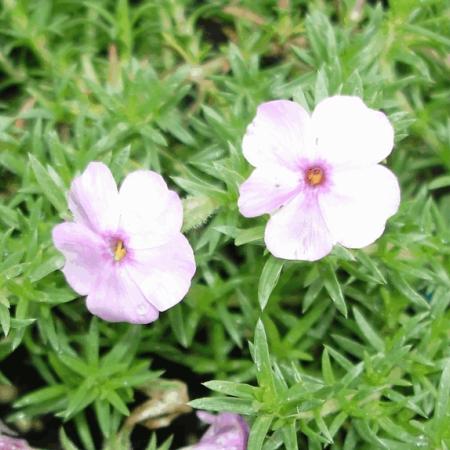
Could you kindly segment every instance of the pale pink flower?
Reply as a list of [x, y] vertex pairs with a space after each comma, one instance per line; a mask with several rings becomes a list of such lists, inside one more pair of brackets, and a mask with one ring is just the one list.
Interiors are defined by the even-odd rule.
[[310, 116], [298, 103], [283, 100], [267, 102], [259, 106], [255, 118], [248, 128], [243, 140], [243, 152], [245, 157], [256, 169], [240, 187], [239, 210], [246, 218], [267, 214], [271, 215], [265, 230], [265, 242], [268, 249], [274, 256], [292, 260], [317, 260], [328, 254], [337, 243], [350, 248], [362, 248], [372, 243], [383, 233], [387, 219], [398, 211], [400, 199], [400, 188], [396, 177], [390, 170], [378, 164], [390, 154], [394, 141], [394, 130], [385, 114], [368, 108], [360, 98], [351, 96], [334, 96], [321, 101]]
[[90, 312], [105, 320], [113, 322], [148, 323], [157, 319], [160, 311], [165, 311], [179, 302], [188, 291], [195, 269], [195, 262], [192, 249], [187, 240], [180, 232], [183, 218], [182, 204], [177, 194], [169, 189], [160, 174], [147, 170], [139, 170], [128, 175], [118, 191], [114, 178], [107, 166], [99, 162], [92, 162], [81, 175], [73, 180], [69, 195], [69, 206], [74, 216], [74, 222], [65, 222], [53, 228], [53, 240], [56, 247], [66, 257], [63, 271], [68, 282], [79, 295], [87, 295], [87, 307]]
[[210, 425], [209, 427], [198, 443], [192, 447], [192, 450], [246, 450], [249, 430], [247, 423], [239, 415], [226, 412], [214, 415], [204, 412], [198, 412], [197, 415], [202, 421]]
[[0, 434], [0, 450], [32, 450], [32, 449], [25, 440]]

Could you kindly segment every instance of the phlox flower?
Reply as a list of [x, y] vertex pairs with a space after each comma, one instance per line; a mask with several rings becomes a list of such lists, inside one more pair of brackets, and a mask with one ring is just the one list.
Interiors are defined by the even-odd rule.
[[400, 188], [396, 177], [390, 170], [378, 164], [391, 153], [394, 142], [394, 130], [385, 114], [367, 107], [360, 98], [352, 96], [333, 96], [321, 101], [310, 116], [298, 103], [283, 100], [267, 102], [258, 107], [256, 116], [248, 128], [242, 143], [244, 157], [255, 169], [247, 180], [240, 186], [239, 209], [244, 216], [251, 217], [267, 214], [271, 216], [266, 226], [264, 240], [268, 249], [274, 256], [291, 260], [317, 260], [328, 254], [337, 243], [350, 248], [362, 248], [374, 242], [383, 233], [387, 219], [398, 211], [400, 199]]
[[101, 162], [92, 162], [81, 175], [73, 180], [69, 194], [69, 207], [74, 216], [74, 221], [61, 223], [53, 228], [53, 240], [56, 247], [65, 257], [65, 264], [62, 270], [68, 282], [77, 293], [87, 296], [87, 307], [91, 313], [111, 322], [149, 323], [157, 319], [160, 311], [164, 311], [178, 303], [188, 291], [195, 269], [195, 262], [192, 249], [187, 240], [180, 232], [183, 218], [182, 204], [177, 194], [169, 189], [161, 176], [153, 171], [145, 170], [135, 171], [126, 177], [119, 190], [108, 167]]
[[28, 444], [25, 440], [17, 438], [4, 435], [0, 433], [0, 450], [33, 450]]
[[29, 445], [26, 440], [15, 437], [16, 433], [10, 429], [0, 420], [0, 450], [34, 450]]
[[209, 427], [198, 443], [190, 448], [193, 450], [246, 450], [249, 430], [247, 423], [239, 415], [226, 412], [214, 415], [204, 412], [198, 412], [197, 415], [202, 421], [210, 425]]

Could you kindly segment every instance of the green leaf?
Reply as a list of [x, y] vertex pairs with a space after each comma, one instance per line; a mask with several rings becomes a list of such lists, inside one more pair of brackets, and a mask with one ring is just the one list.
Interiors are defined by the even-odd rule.
[[68, 390], [66, 386], [62, 384], [57, 385], [45, 387], [26, 395], [22, 397], [14, 403], [14, 408], [20, 408], [32, 405], [38, 403], [42, 403], [47, 401], [52, 400], [58, 397], [62, 397], [66, 395]]
[[108, 391], [106, 394], [106, 399], [110, 402], [113, 407], [117, 409], [120, 413], [126, 416], [128, 416], [130, 413], [128, 408], [120, 396], [114, 391]]
[[51, 257], [47, 259], [40, 263], [37, 267], [30, 272], [29, 277], [30, 281], [34, 283], [40, 280], [51, 273], [62, 268], [64, 264], [64, 256], [59, 254]]
[[8, 334], [10, 329], [11, 319], [10, 315], [9, 308], [3, 304], [0, 303], [0, 322], [5, 338]]
[[322, 68], [317, 74], [315, 87], [314, 92], [315, 103], [317, 104], [322, 100], [328, 97], [328, 80], [325, 72]]
[[282, 428], [283, 434], [283, 441], [286, 449], [293, 450], [298, 450], [298, 442], [297, 431], [295, 421], [291, 422]]
[[188, 403], [191, 407], [198, 409], [202, 409], [210, 411], [218, 411], [216, 412], [228, 411], [233, 412], [239, 414], [248, 415], [252, 415], [256, 413], [253, 403], [250, 399], [236, 398], [230, 397], [217, 396], [209, 398], [202, 398], [193, 400]]
[[86, 417], [84, 413], [79, 413], [75, 418], [75, 423], [77, 430], [79, 436], [82, 442], [82, 443], [86, 450], [96, 450], [94, 443]]
[[356, 252], [356, 256], [359, 261], [366, 267], [371, 277], [381, 284], [386, 284], [387, 282], [384, 276], [372, 257], [368, 256], [362, 249], [362, 251]]
[[284, 264], [282, 260], [269, 256], [265, 264], [260, 277], [258, 288], [258, 299], [260, 307], [263, 311], [266, 306], [270, 296], [277, 283], [282, 269]]
[[230, 314], [226, 304], [222, 302], [217, 305], [220, 316], [222, 319], [225, 328], [232, 339], [237, 344], [239, 348], [242, 348], [242, 340], [240, 331], [238, 325], [234, 316]]
[[183, 232], [186, 232], [194, 228], [204, 225], [220, 206], [218, 202], [209, 196], [203, 195], [197, 195], [195, 196], [189, 196], [182, 201], [184, 213], [183, 216]]
[[258, 320], [256, 327], [254, 341], [254, 346], [253, 350], [255, 363], [258, 374], [259, 385], [268, 388], [272, 395], [275, 393], [275, 387], [269, 351], [265, 329], [262, 321]]
[[362, 333], [369, 345], [370, 345], [375, 349], [380, 352], [384, 352], [385, 347], [384, 342], [365, 318], [355, 306], [353, 312], [357, 323]]
[[340, 285], [337, 279], [335, 272], [332, 267], [330, 263], [322, 265], [321, 269], [321, 273], [323, 277], [324, 281], [324, 285], [336, 307], [346, 318], [347, 316], [347, 308], [343, 293]]
[[72, 392], [68, 394], [68, 404], [63, 416], [67, 420], [71, 418], [79, 412], [81, 411], [94, 401], [97, 396], [97, 392], [92, 386], [91, 380], [87, 379], [80, 384], [79, 387]]
[[445, 175], [434, 178], [432, 182], [429, 183], [428, 188], [431, 190], [444, 188], [450, 186], [450, 175]]
[[247, 446], [247, 450], [261, 450], [265, 439], [273, 420], [273, 416], [261, 415], [256, 418], [256, 419], [251, 428], [250, 432]]
[[42, 192], [59, 213], [62, 217], [66, 213], [67, 209], [67, 205], [64, 191], [55, 182], [48, 172], [36, 158], [31, 154], [29, 154], [29, 160], [36, 179], [40, 188], [41, 188]]
[[260, 225], [262, 226], [258, 226], [246, 229], [238, 229], [235, 239], [235, 245], [240, 246], [249, 243], [262, 240], [264, 236], [265, 225]]
[[100, 429], [104, 437], [109, 437], [110, 433], [111, 425], [110, 420], [111, 422], [111, 415], [109, 403], [105, 400], [101, 399], [96, 399], [94, 406], [98, 423], [99, 423]]
[[208, 389], [224, 394], [242, 398], [250, 399], [254, 399], [258, 389], [250, 385], [231, 381], [212, 380], [208, 382], [203, 383]]
[[188, 337], [186, 328], [185, 323], [186, 318], [187, 317], [183, 316], [182, 305], [178, 305], [168, 310], [168, 315], [170, 322], [170, 324], [174, 334], [181, 345], [186, 348], [188, 347]]
[[449, 402], [450, 394], [450, 359], [447, 359], [444, 366], [440, 380], [437, 394], [435, 410], [434, 411], [434, 420], [439, 423], [443, 423], [448, 420], [450, 413], [450, 400]]
[[61, 353], [57, 356], [66, 366], [68, 368], [72, 370], [83, 377], [89, 377], [91, 372], [91, 368], [83, 361], [79, 358], [65, 354]]
[[85, 346], [86, 359], [89, 365], [97, 365], [99, 358], [99, 341], [98, 320], [96, 317], [92, 317], [88, 333], [86, 337]]
[[333, 385], [335, 381], [335, 377], [333, 371], [329, 355], [327, 348], [325, 348], [322, 353], [322, 375], [325, 382], [329, 385]]
[[75, 445], [68, 437], [63, 428], [64, 427], [61, 427], [59, 433], [59, 437], [61, 445], [64, 450], [79, 450]]
[[7, 226], [13, 228], [17, 228], [19, 224], [18, 220], [18, 216], [17, 212], [13, 209], [8, 207], [7, 206], [0, 203], [0, 220]]
[[394, 287], [409, 300], [416, 305], [421, 308], [428, 309], [430, 308], [430, 304], [419, 294], [411, 287], [407, 281], [402, 278], [402, 276], [393, 276], [389, 278], [391, 282]]

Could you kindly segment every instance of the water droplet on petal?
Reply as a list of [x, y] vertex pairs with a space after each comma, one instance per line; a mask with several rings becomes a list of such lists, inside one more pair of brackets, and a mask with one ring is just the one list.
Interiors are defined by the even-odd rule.
[[145, 303], [140, 303], [137, 308], [137, 312], [139, 315], [143, 315], [147, 314], [149, 308], [147, 304]]

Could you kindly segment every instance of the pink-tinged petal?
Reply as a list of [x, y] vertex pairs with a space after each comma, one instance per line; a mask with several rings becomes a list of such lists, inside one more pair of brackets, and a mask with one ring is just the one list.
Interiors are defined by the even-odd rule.
[[400, 188], [396, 177], [390, 170], [380, 165], [371, 166], [373, 167], [335, 171], [333, 175], [333, 188], [328, 194], [321, 196], [319, 202], [326, 223], [335, 240], [347, 247], [354, 248], [361, 248], [370, 244], [380, 237], [384, 231], [387, 219], [397, 212], [400, 201]]
[[334, 96], [321, 101], [315, 109], [312, 115], [312, 126], [319, 156], [336, 165], [344, 165], [355, 166], [368, 165], [380, 162], [391, 153], [394, 142], [394, 130], [387, 117], [384, 113], [368, 108], [359, 97], [349, 96]]
[[326, 225], [319, 208], [316, 195], [305, 195], [302, 193], [298, 195], [273, 215], [266, 226], [265, 235], [265, 242], [268, 249], [274, 256], [285, 259], [292, 260], [303, 260], [312, 261], [317, 260], [325, 256], [331, 251], [335, 241], [332, 237]]
[[84, 225], [71, 222], [65, 222], [54, 227], [52, 233], [53, 240], [55, 247], [65, 256], [65, 264], [62, 270], [68, 283], [75, 291], [81, 295], [86, 295], [91, 291], [97, 276], [104, 262], [105, 244], [101, 238]]
[[310, 118], [307, 112], [295, 102], [283, 100], [279, 100], [261, 104], [253, 121], [248, 127], [242, 143], [243, 153], [248, 162], [256, 167], [279, 165], [295, 170], [299, 159], [306, 156], [309, 148], [309, 130]]
[[239, 415], [227, 412], [221, 413], [215, 416], [204, 412], [197, 412], [199, 419], [211, 425], [198, 443], [193, 446], [193, 450], [246, 450], [248, 438], [249, 430], [248, 424]]
[[163, 244], [180, 231], [183, 219], [183, 210], [181, 200], [176, 192], [169, 190], [163, 178], [155, 172], [147, 170], [139, 170], [128, 175], [121, 186], [119, 192], [121, 208], [120, 228], [126, 231], [130, 238], [130, 246], [137, 248], [150, 248]]
[[98, 162], [91, 162], [80, 176], [76, 177], [72, 183], [69, 195], [69, 207], [74, 215], [75, 221], [84, 225], [99, 233], [116, 231], [119, 219], [119, 210], [118, 193], [116, 183], [109, 169], [105, 164]]
[[25, 440], [13, 437], [6, 436], [4, 435], [0, 435], [0, 450], [34, 450], [28, 444]]
[[275, 166], [271, 168], [259, 168], [255, 169], [248, 179], [241, 185], [239, 190], [240, 194], [238, 202], [240, 213], [246, 217], [255, 217], [264, 214], [273, 212], [292, 198], [299, 186], [299, 174], [283, 168], [279, 166]]
[[146, 299], [136, 284], [129, 275], [125, 264], [119, 264], [112, 262], [104, 265], [101, 273], [97, 278], [95, 286], [87, 297], [87, 307], [90, 312], [104, 320], [112, 322], [127, 322], [137, 324], [147, 324], [157, 319], [159, 315], [158, 311]]
[[170, 241], [161, 246], [148, 249], [133, 250], [133, 258], [127, 266], [130, 277], [133, 279], [147, 299], [154, 307], [160, 311], [164, 311], [168, 309], [181, 301], [188, 291], [194, 274], [196, 269], [195, 261], [192, 249], [188, 241], [181, 233], [177, 233]]

